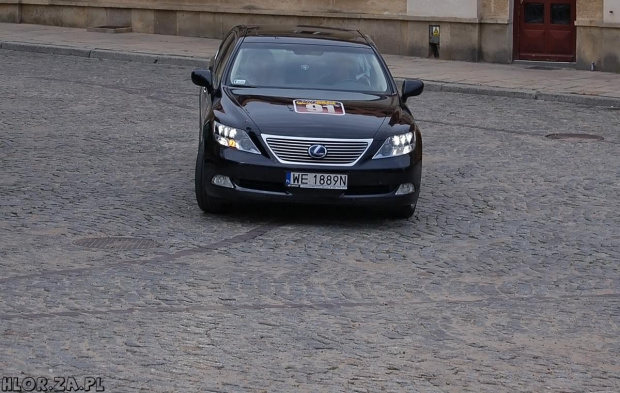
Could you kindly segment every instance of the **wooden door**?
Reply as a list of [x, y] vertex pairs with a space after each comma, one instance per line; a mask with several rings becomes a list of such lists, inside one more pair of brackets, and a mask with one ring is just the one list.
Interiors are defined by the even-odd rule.
[[515, 21], [515, 58], [523, 60], [533, 60], [567, 62], [575, 62], [576, 52], [576, 0], [515, 0], [516, 4]]

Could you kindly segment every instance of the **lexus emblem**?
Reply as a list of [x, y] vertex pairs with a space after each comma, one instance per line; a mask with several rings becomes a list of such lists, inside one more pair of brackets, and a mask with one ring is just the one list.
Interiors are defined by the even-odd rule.
[[309, 147], [308, 152], [308, 153], [310, 157], [319, 159], [324, 158], [327, 154], [327, 148], [323, 145], [313, 145]]

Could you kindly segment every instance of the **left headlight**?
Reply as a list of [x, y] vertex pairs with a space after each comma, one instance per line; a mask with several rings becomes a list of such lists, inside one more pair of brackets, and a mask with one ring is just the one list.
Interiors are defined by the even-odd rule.
[[414, 132], [407, 132], [409, 133], [392, 136], [386, 139], [382, 146], [372, 159], [386, 158], [399, 156], [408, 154], [414, 150], [416, 142], [416, 138]]
[[220, 145], [255, 154], [261, 154], [256, 146], [245, 131], [218, 123], [219, 122], [214, 122], [214, 138]]

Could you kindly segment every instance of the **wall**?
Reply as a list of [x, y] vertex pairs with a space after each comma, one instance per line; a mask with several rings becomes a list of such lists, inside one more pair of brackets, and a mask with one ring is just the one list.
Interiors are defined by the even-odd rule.
[[[620, 73], [620, 0], [578, 0], [577, 34], [577, 69], [590, 70], [593, 63], [596, 70]], [[610, 10], [615, 12], [609, 14]]]
[[19, 14], [19, 9], [18, 5], [10, 4], [2, 4], [0, 1], [0, 23], [19, 23], [19, 19], [18, 12]]
[[596, 70], [603, 71], [620, 73], [620, 43], [620, 26], [614, 28], [594, 26], [583, 26], [578, 28], [577, 49], [577, 69], [589, 70], [593, 62]]
[[509, 23], [511, 15], [512, 15], [511, 10], [513, 2], [512, 0], [481, 0], [479, 4], [479, 15], [482, 20], [490, 20], [497, 19], [501, 20], [506, 23]]
[[[22, 0], [21, 3], [26, 4], [46, 6], [52, 5], [61, 6], [108, 8], [123, 8], [186, 11], [199, 12], [218, 11], [251, 12], [257, 10], [266, 10], [285, 13], [290, 12], [337, 12], [359, 14], [406, 14], [406, 0]], [[0, 3], [11, 2], [17, 2], [17, 0], [1, 0]]]
[[577, 0], [577, 21], [584, 20], [595, 20], [599, 21], [603, 19], [603, 2], [609, 0]]
[[478, 18], [478, 0], [407, 0], [407, 14], [422, 17], [457, 18]]
[[[77, 27], [86, 27], [106, 25], [130, 26], [137, 32], [221, 38], [226, 31], [238, 24], [307, 24], [360, 29], [369, 34], [383, 53], [426, 57], [431, 54], [429, 43], [429, 25], [438, 24], [441, 29], [440, 59], [507, 63], [512, 62], [514, 2], [520, 0], [18, 0], [0, 0], [0, 22], [17, 22]], [[593, 61], [599, 70], [620, 72], [620, 22], [616, 22], [620, 14], [620, 0], [577, 0], [577, 68], [588, 69]]]
[[605, 0], [604, 7], [604, 23], [616, 23], [620, 24], [620, 0]]
[[[240, 24], [306, 24], [359, 29], [370, 35], [383, 53], [429, 57], [429, 24], [440, 24], [442, 31], [440, 53], [440, 59], [477, 61], [481, 59], [480, 42], [481, 27], [478, 22], [477, 0], [444, 0], [441, 7], [435, 7], [433, 12], [451, 16], [433, 17], [407, 14], [407, 0], [233, 0], [143, 0], [21, 0], [21, 22], [74, 27], [86, 27], [106, 25], [129, 26], [136, 32], [221, 38], [224, 33], [234, 26]], [[452, 1], [469, 1], [474, 7], [446, 7]], [[417, 7], [426, 7], [440, 0], [418, 0]], [[509, 58], [489, 54], [485, 52], [485, 58], [508, 62]], [[12, 21], [14, 17], [5, 11], [4, 16]], [[0, 0], [0, 5], [7, 2], [17, 0]], [[454, 12], [454, 9], [460, 9], [466, 12]], [[473, 16], [468, 19], [461, 16]]]

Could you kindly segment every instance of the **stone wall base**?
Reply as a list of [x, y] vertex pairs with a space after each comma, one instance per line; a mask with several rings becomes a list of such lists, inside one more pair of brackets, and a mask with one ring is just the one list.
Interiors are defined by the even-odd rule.
[[20, 7], [15, 4], [0, 4], [0, 23], [19, 23], [19, 17]]
[[[389, 15], [305, 12], [256, 10], [194, 11], [165, 9], [106, 7], [38, 4], [23, 4], [19, 6], [14, 4], [0, 4], [0, 21], [84, 28], [102, 26], [131, 26], [134, 32], [216, 38], [220, 38], [233, 26], [241, 24], [300, 24], [359, 29], [371, 36], [381, 51], [387, 54], [408, 55], [422, 57], [432, 56], [436, 53], [429, 46], [429, 25], [439, 25], [441, 29], [441, 41], [437, 53], [439, 59], [509, 63], [512, 57], [509, 46], [511, 26], [508, 22], [498, 23], [481, 23], [477, 20], [461, 19], [438, 20], [431, 18], [418, 18], [401, 15]], [[22, 14], [18, 18], [18, 7]]]
[[620, 73], [620, 28], [615, 28], [595, 26], [578, 26], [577, 31], [577, 69], [590, 70], [593, 62], [595, 70], [602, 71]]

